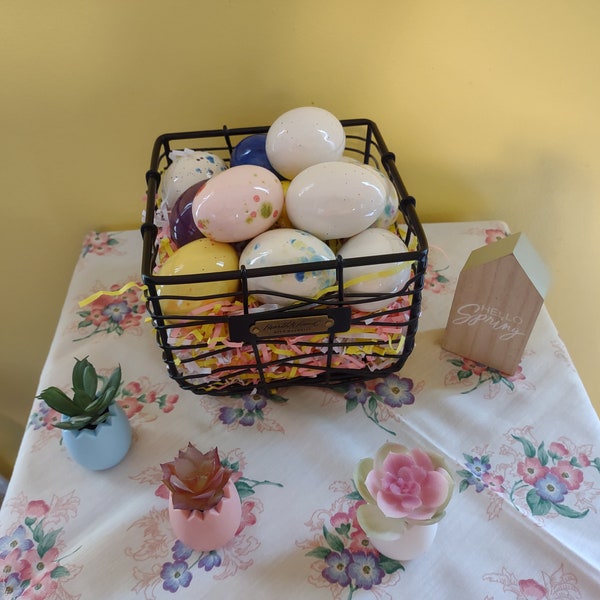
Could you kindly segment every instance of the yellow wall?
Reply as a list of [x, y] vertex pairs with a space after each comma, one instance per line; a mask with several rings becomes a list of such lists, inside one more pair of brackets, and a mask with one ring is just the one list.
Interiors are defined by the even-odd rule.
[[5, 0], [0, 7], [0, 181], [2, 200], [1, 386], [0, 410], [25, 421], [84, 234], [91, 229], [138, 228], [151, 143], [160, 132], [266, 124], [286, 109], [311, 103], [329, 109], [340, 118], [368, 116], [378, 122], [390, 147], [396, 152], [400, 170], [424, 221], [505, 219], [514, 231], [524, 231], [552, 270], [554, 283], [546, 303], [594, 401], [600, 405], [600, 386], [594, 372], [600, 355], [597, 299], [600, 295], [598, 229], [600, 222], [600, 81], [598, 72], [600, 5], [596, 0], [440, 0], [436, 1], [292, 0], [159, 0]]

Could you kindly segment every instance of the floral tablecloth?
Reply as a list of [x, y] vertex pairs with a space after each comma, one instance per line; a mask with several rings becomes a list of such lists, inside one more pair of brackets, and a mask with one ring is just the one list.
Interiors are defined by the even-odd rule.
[[[74, 358], [88, 356], [102, 374], [121, 364], [124, 381], [117, 398], [130, 420], [135, 438], [126, 460], [108, 471], [88, 472], [72, 461], [52, 424], [58, 416], [35, 399], [15, 469], [0, 515], [0, 597], [73, 600], [81, 598], [336, 598], [594, 599], [600, 597], [600, 423], [545, 307], [539, 316], [517, 372], [510, 377], [444, 351], [440, 345], [458, 275], [470, 251], [508, 233], [501, 221], [425, 225], [431, 248], [421, 320], [415, 349], [400, 373], [345, 389], [293, 388], [269, 399], [258, 396], [219, 398], [186, 393], [168, 378], [151, 326], [146, 321], [142, 291], [135, 285], [118, 296], [102, 295], [83, 307], [79, 303], [97, 291], [114, 290], [140, 278], [141, 237], [138, 231], [91, 233], [86, 236], [38, 389], [56, 385], [68, 391]], [[359, 498], [351, 481], [355, 465], [388, 440], [438, 451], [447, 459], [456, 483], [455, 492], [432, 548], [421, 558], [403, 563], [386, 558], [370, 546], [355, 517]], [[236, 472], [236, 483], [244, 504], [239, 534], [224, 549], [194, 553], [174, 538], [168, 521], [167, 494], [161, 482], [160, 463], [169, 461], [190, 441], [204, 451], [216, 446], [225, 462]]]

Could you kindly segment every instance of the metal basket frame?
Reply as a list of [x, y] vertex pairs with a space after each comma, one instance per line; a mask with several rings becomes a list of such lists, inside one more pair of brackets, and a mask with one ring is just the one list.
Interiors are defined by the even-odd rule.
[[[428, 243], [416, 211], [416, 201], [408, 193], [397, 169], [394, 154], [390, 152], [376, 124], [368, 119], [341, 120], [346, 134], [346, 153], [383, 171], [395, 186], [399, 200], [399, 211], [404, 221], [395, 230], [411, 250], [407, 253], [350, 258], [283, 266], [236, 270], [227, 272], [172, 276], [157, 276], [155, 272], [158, 249], [155, 217], [161, 174], [170, 163], [169, 155], [172, 150], [187, 148], [212, 152], [228, 163], [235, 145], [247, 136], [268, 133], [269, 126], [230, 128], [162, 134], [155, 141], [152, 151], [150, 167], [146, 174], [147, 200], [145, 219], [141, 229], [143, 244], [141, 271], [142, 281], [146, 288], [146, 303], [169, 376], [183, 388], [197, 394], [228, 395], [251, 393], [257, 390], [267, 394], [276, 389], [296, 385], [311, 385], [331, 387], [385, 376], [401, 369], [414, 347], [421, 307], [421, 300], [428, 255]], [[390, 364], [382, 368], [374, 368], [366, 363], [360, 368], [336, 367], [335, 354], [364, 347], [360, 340], [341, 342], [336, 337], [346, 327], [369, 322], [369, 317], [362, 316], [359, 324], [348, 306], [353, 302], [343, 290], [344, 272], [347, 267], [384, 264], [410, 261], [412, 265], [412, 276], [400, 294], [406, 304], [402, 308], [374, 313], [383, 323], [388, 316], [402, 312], [403, 322], [398, 325], [398, 336], [402, 336], [402, 350], [397, 354], [378, 347], [379, 355], [388, 357]], [[322, 270], [336, 269], [338, 292], [319, 299], [296, 297], [296, 306], [254, 313], [249, 309], [253, 278], [268, 275]], [[243, 313], [239, 317], [212, 315], [194, 318], [163, 314], [161, 299], [178, 298], [193, 300], [219, 299], [224, 294], [198, 297], [158, 295], [159, 286], [223, 281], [237, 279], [241, 290], [236, 296], [243, 306]], [[190, 327], [218, 323], [225, 324], [234, 338], [248, 345], [254, 357], [253, 364], [213, 370], [220, 380], [207, 382], [206, 378], [186, 368], [187, 363], [202, 364], [224, 348], [213, 349], [203, 342], [174, 345], [168, 334], [176, 327]], [[311, 347], [310, 343], [303, 344], [306, 354], [264, 362], [261, 344], [286, 344], [289, 334], [260, 334], [258, 323], [285, 323], [288, 319], [313, 321], [324, 337]], [[271, 371], [291, 366], [293, 370], [280, 378]], [[303, 375], [293, 375], [294, 365], [302, 365]], [[313, 356], [321, 358], [321, 366], [310, 365]], [[181, 351], [190, 356], [181, 358]]]

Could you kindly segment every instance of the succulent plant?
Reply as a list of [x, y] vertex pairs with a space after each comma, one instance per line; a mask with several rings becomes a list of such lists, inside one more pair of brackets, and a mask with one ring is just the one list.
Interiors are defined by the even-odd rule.
[[216, 506], [224, 496], [224, 490], [234, 472], [230, 469], [225, 467], [221, 464], [217, 448], [205, 453], [200, 452], [195, 446], [190, 443], [185, 451], [180, 451], [178, 456], [172, 461], [161, 465], [163, 477], [162, 481], [172, 494], [173, 507], [177, 509], [206, 511]]
[[64, 415], [67, 418], [53, 425], [58, 428], [70, 430], [80, 430], [86, 428], [94, 428], [99, 424], [106, 420], [109, 415], [108, 409], [113, 402], [121, 382], [121, 370], [120, 366], [115, 369], [99, 390], [99, 378], [95, 368], [86, 357], [82, 360], [77, 359], [72, 373], [72, 381], [73, 397], [71, 398], [60, 389], [54, 386], [45, 389], [36, 397], [45, 401], [49, 407]]

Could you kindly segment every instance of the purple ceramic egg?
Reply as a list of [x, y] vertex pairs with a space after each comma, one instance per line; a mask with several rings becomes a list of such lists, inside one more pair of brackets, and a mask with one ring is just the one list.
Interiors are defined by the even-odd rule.
[[172, 240], [179, 248], [197, 239], [205, 237], [194, 222], [192, 207], [194, 198], [197, 192], [203, 187], [207, 180], [204, 180], [191, 186], [178, 197], [170, 213], [169, 220]]
[[260, 166], [269, 170], [278, 175], [268, 159], [266, 151], [266, 134], [255, 134], [247, 137], [239, 142], [232, 152], [230, 166], [245, 165], [253, 165]]

